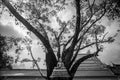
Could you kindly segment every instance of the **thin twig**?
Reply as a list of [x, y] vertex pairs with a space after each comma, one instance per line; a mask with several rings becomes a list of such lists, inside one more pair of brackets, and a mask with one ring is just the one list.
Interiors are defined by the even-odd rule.
[[[94, 42], [92, 43], [87, 45], [80, 48], [80, 50], [84, 49], [91, 46], [95, 45], [96, 42]], [[104, 43], [110, 41], [108, 40], [103, 40], [105, 41], [100, 40], [100, 41], [96, 43]], [[76, 48], [75, 51], [77, 50]]]
[[104, 34], [102, 40], [104, 40], [105, 36], [110, 32], [108, 32]]
[[40, 68], [33, 55], [31, 50], [31, 46], [28, 46], [27, 48], [29, 51], [33, 60], [37, 67], [40, 74], [43, 78], [47, 79], [47, 77], [43, 75], [43, 74]]

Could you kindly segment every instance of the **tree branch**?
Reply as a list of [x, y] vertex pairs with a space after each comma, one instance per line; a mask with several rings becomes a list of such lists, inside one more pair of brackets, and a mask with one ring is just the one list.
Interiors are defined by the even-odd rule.
[[66, 55], [70, 52], [68, 52], [70, 48], [71, 47], [66, 48], [67, 46], [72, 40], [74, 36], [74, 34], [66, 43], [65, 45], [64, 43], [62, 55], [62, 59], [64, 62]]
[[89, 8], [92, 14], [93, 12], [92, 13], [92, 8], [94, 5], [96, 0], [93, 1], [92, 5], [90, 5], [90, 0], [86, 0], [88, 1]]
[[92, 54], [86, 54], [88, 55], [81, 57], [83, 58], [78, 59], [72, 67], [70, 71], [72, 75], [73, 77], [78, 68], [81, 63], [89, 58], [94, 57], [92, 56], [97, 56], [97, 54], [98, 54], [100, 50], [97, 51]]
[[86, 22], [85, 24], [84, 22], [80, 29], [81, 32], [85, 26], [89, 23], [93, 16], [96, 12], [93, 13], [92, 9], [95, 3], [95, 0], [93, 2], [91, 6], [90, 7], [90, 3], [89, 0], [88, 1], [89, 8], [91, 12], [91, 16], [90, 17]]
[[[69, 68], [69, 65], [72, 57], [73, 55], [74, 49], [76, 44], [77, 44], [77, 38], [78, 38], [79, 34], [80, 33], [79, 30], [80, 30], [80, 25], [81, 24], [80, 21], [81, 21], [81, 15], [80, 15], [80, 10], [81, 8], [80, 7], [81, 5], [80, 5], [80, 0], [75, 0], [75, 4], [76, 4], [76, 15], [77, 17], [76, 17], [76, 28], [75, 28], [75, 33], [74, 34], [73, 40], [70, 46], [68, 49], [66, 49], [66, 51], [63, 52], [67, 52], [63, 54], [66, 54], [64, 62], [67, 69]], [[69, 51], [69, 52], [68, 52]], [[69, 53], [69, 54], [68, 54]]]
[[[87, 45], [80, 48], [80, 50], [82, 50], [88, 47], [92, 46], [96, 44], [96, 42], [94, 42], [92, 43]], [[98, 43], [102, 43], [109, 42], [109, 40], [106, 40], [97, 42]], [[76, 50], [77, 50], [77, 49], [76, 48]]]
[[31, 48], [31, 46], [27, 46], [27, 48], [30, 53], [33, 60], [37, 67], [40, 74], [43, 78], [47, 79], [47, 77], [43, 75], [43, 74], [38, 64], [33, 55]]
[[34, 33], [43, 43], [46, 48], [50, 47], [49, 41], [45, 39], [46, 38], [41, 35], [43, 34], [41, 34], [28, 22], [15, 10], [9, 2], [9, 0], [2, 0], [2, 1], [10, 11], [19, 21], [23, 23], [23, 26], [24, 24], [26, 28]]
[[70, 63], [70, 68], [71, 66], [75, 60], [80, 50], [81, 45], [83, 40], [83, 38], [82, 38], [78, 46], [78, 49], [73, 57], [73, 58]]
[[[106, 5], [105, 3], [104, 7], [104, 11], [103, 14], [90, 25], [87, 29], [79, 38], [77, 42], [79, 42], [80, 39], [84, 37], [84, 36], [94, 24], [98, 21], [104, 16], [106, 12], [106, 7], [105, 9]], [[96, 12], [95, 11], [95, 13], [96, 13]], [[88, 25], [88, 22], [87, 23]]]
[[[88, 55], [81, 57], [83, 58], [78, 59], [72, 67], [70, 73], [71, 71], [72, 75], [74, 75], [78, 68], [81, 63], [87, 59], [94, 56], [98, 56], [98, 52], [102, 49], [100, 48], [99, 48], [97, 36], [98, 29], [97, 31], [96, 29], [95, 34], [95, 43], [94, 43], [96, 46], [96, 52], [95, 52], [92, 54], [86, 54]], [[108, 39], [108, 41], [109, 41], [109, 40]]]
[[58, 62], [60, 58], [60, 52], [61, 48], [59, 40], [59, 36], [58, 38], [57, 36], [54, 31], [53, 33], [57, 42], [58, 50], [57, 52]]
[[67, 26], [67, 24], [65, 23], [63, 28], [59, 35], [58, 34], [58, 38], [59, 40], [61, 36]]
[[102, 42], [105, 38], [105, 37], [108, 33], [108, 32], [104, 34], [102, 40]]
[[63, 52], [69, 43], [70, 43], [74, 36], [72, 36], [66, 43], [65, 45], [64, 43], [64, 47]]
[[37, 21], [40, 27], [41, 27], [45, 34], [45, 36], [49, 42], [49, 39], [47, 33], [44, 28], [42, 24], [38, 21]]
[[89, 30], [92, 26], [104, 16], [106, 12], [106, 9], [104, 7], [104, 13], [97, 19], [91, 24], [83, 34], [84, 35], [80, 36], [80, 38], [78, 40], [82, 38]]
[[80, 28], [81, 20], [80, 8], [81, 10], [80, 0], [76, 0], [75, 3], [76, 1], [76, 17], [77, 15], [76, 20], [76, 26], [74, 35], [73, 40], [71, 45], [73, 48], [73, 50], [76, 44], [76, 42], [80, 32], [79, 33]]

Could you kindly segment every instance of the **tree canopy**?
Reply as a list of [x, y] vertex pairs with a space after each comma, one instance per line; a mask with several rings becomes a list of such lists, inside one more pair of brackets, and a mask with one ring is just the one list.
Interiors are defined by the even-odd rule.
[[[112, 0], [104, 0], [100, 1], [96, 0], [70, 0], [72, 1], [64, 0], [19, 0], [15, 2], [16, 1], [8, 0], [1, 0], [4, 5], [0, 5], [3, 7], [3, 11], [6, 10], [10, 13], [10, 16], [15, 17], [15, 22], [17, 26], [21, 23], [23, 24], [22, 27], [25, 27], [30, 35], [32, 33], [36, 35], [41, 42], [40, 46], [41, 45], [43, 45], [43, 48], [46, 54], [47, 77], [48, 78], [50, 78], [50, 74], [51, 75], [54, 68], [57, 64], [61, 57], [63, 62], [70, 76], [73, 78], [77, 69], [82, 62], [94, 56], [98, 56], [98, 53], [103, 50], [102, 42], [103, 43], [110, 43], [114, 41], [115, 34], [114, 36], [112, 36], [106, 37], [107, 33], [105, 32], [106, 28], [106, 27], [98, 22], [105, 16], [107, 16], [112, 19], [116, 18], [116, 16], [119, 17], [119, 4]], [[67, 5], [68, 6], [74, 7], [75, 11], [75, 12], [72, 16], [71, 14], [71, 19], [67, 21], [63, 21], [59, 16], [58, 13], [62, 12], [63, 10], [67, 9]], [[96, 50], [91, 54], [87, 54], [81, 58], [77, 60], [76, 59], [77, 56], [81, 50], [88, 48], [89, 47], [95, 47]], [[54, 17], [58, 25], [59, 26], [54, 25], [54, 23], [51, 27], [52, 20], [51, 17]], [[5, 8], [6, 5], [8, 9]]]

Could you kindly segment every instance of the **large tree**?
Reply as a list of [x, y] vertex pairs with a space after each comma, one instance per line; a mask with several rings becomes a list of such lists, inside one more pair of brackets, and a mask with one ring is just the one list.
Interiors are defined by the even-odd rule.
[[[61, 59], [65, 66], [70, 77], [69, 80], [72, 80], [80, 64], [84, 61], [94, 56], [98, 56], [98, 53], [103, 50], [102, 42], [103, 43], [109, 43], [114, 41], [114, 39], [112, 39], [116, 36], [112, 36], [106, 37], [107, 33], [105, 33], [105, 31], [106, 27], [99, 23], [99, 22], [103, 16], [108, 16], [112, 14], [112, 11], [110, 10], [116, 9], [118, 9], [113, 6], [117, 4], [116, 3], [112, 3], [112, 0], [100, 0], [102, 1], [96, 0], [75, 0], [71, 1], [67, 0], [29, 0], [25, 2], [25, 0], [19, 0], [16, 2], [11, 1], [13, 0], [2, 0], [3, 5], [1, 5], [4, 9], [4, 5], [7, 7], [11, 16], [13, 16], [17, 19], [15, 19], [16, 25], [19, 25], [21, 22], [24, 26], [29, 32], [29, 33], [33, 33], [41, 42], [44, 47], [44, 50], [46, 54], [46, 56], [47, 76], [42, 75], [44, 76], [43, 77], [49, 80], [54, 68], [57, 64], [60, 59]], [[62, 21], [60, 17], [58, 17], [58, 13], [65, 9], [69, 4], [74, 7], [75, 11], [76, 14], [72, 15], [71, 14], [72, 18], [70, 20], [66, 21]], [[95, 51], [91, 54], [87, 54], [84, 56], [76, 60], [77, 56], [81, 50], [83, 50], [90, 47], [94, 47]], [[59, 29], [57, 30], [54, 29], [55, 26], [51, 27], [50, 24], [52, 23], [51, 18], [51, 17], [55, 17], [57, 22], [59, 25]], [[52, 78], [56, 80], [58, 78]], [[111, 13], [111, 14], [107, 14], [107, 13]], [[60, 79], [64, 80], [64, 78]]]

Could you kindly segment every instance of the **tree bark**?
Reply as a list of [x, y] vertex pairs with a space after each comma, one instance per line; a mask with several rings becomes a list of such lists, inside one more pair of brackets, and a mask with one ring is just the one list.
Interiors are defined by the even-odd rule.
[[73, 78], [71, 77], [54, 77], [49, 80], [73, 80]]

